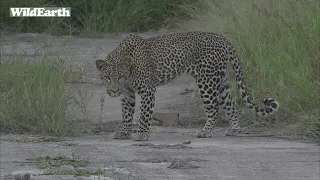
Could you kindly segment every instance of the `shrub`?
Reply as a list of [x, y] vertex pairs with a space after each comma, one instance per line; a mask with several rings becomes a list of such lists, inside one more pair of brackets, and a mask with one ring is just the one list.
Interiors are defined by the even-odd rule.
[[31, 64], [23, 60], [9, 59], [1, 59], [0, 71], [1, 75], [0, 84], [0, 123], [2, 132], [16, 132], [23, 133], [27, 132], [40, 133], [47, 133], [57, 135], [74, 133], [77, 127], [68, 114], [67, 110], [71, 95], [69, 90], [64, 82], [68, 75], [63, 67], [62, 61], [60, 60], [54, 65], [49, 65], [48, 61], [44, 59], [39, 63]]
[[[41, 32], [52, 33], [96, 35], [112, 32], [133, 32], [146, 31], [152, 29], [157, 29], [163, 26], [168, 26], [172, 18], [179, 16], [180, 18], [186, 16], [186, 12], [178, 11], [181, 5], [188, 3], [193, 4], [198, 1], [186, 0], [105, 0], [76, 0], [72, 1], [66, 0], [56, 0], [52, 1], [48, 0], [32, 0], [34, 1], [17, 0], [13, 1], [9, 0], [4, 0], [0, 2], [1, 8], [1, 17], [2, 27], [15, 28], [24, 32]], [[46, 7], [48, 6], [71, 7], [71, 18], [27, 18], [10, 18], [9, 13], [9, 7]]]

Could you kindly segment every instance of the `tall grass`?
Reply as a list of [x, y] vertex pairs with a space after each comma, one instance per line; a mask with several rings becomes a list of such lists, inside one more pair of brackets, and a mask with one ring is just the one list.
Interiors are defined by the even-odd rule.
[[236, 1], [220, 2], [212, 0], [200, 0], [200, 9], [188, 6], [183, 7], [190, 13], [190, 16], [194, 17], [192, 21], [181, 25], [184, 29], [191, 30], [204, 30], [215, 32], [217, 29], [226, 34], [234, 44], [242, 61], [242, 67], [244, 71], [245, 79], [248, 85], [250, 93], [255, 99], [270, 96], [276, 98], [280, 104], [280, 111], [281, 121], [292, 124], [297, 123], [301, 125], [297, 130], [302, 130], [320, 139], [320, 50], [320, 5], [319, 1], [288, 0], [284, 1]]
[[46, 133], [55, 135], [70, 134], [75, 133], [77, 128], [77, 123], [73, 122], [67, 111], [71, 95], [69, 90], [64, 82], [68, 76], [60, 60], [53, 66], [48, 64], [48, 61], [44, 59], [39, 63], [31, 64], [23, 60], [5, 59], [1, 59], [0, 70], [1, 77], [0, 82], [0, 124], [2, 132], [16, 132], [23, 133], [27, 132], [38, 133]]
[[[2, 27], [14, 28], [24, 32], [38, 32], [72, 34], [99, 35], [104, 33], [119, 32], [146, 31], [152, 29], [158, 29], [163, 26], [170, 26], [169, 22], [172, 22], [172, 18], [177, 16], [182, 17], [186, 16], [186, 13], [178, 10], [180, 6], [186, 3], [190, 3], [194, 4], [197, 1], [187, 0], [104, 0], [75, 0], [71, 1], [67, 0], [34, 0], [30, 1], [20, 0], [2, 0], [0, 4]], [[71, 7], [71, 18], [9, 18], [9, 7], [48, 7], [48, 6]]]

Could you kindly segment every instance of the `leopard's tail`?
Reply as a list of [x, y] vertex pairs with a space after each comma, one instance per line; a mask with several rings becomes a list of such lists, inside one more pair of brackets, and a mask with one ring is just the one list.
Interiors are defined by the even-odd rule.
[[239, 59], [234, 49], [231, 45], [229, 51], [228, 49], [229, 60], [235, 73], [236, 77], [237, 86], [240, 94], [246, 106], [247, 107], [254, 110], [258, 116], [266, 116], [271, 115], [278, 111], [279, 105], [277, 101], [272, 98], [266, 98], [262, 101], [263, 103], [266, 107], [265, 108], [261, 108], [252, 102], [252, 101], [247, 91], [244, 81], [242, 71], [240, 67]]

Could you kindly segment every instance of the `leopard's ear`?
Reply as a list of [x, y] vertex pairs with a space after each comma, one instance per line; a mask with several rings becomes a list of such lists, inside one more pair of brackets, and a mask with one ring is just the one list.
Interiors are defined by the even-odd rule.
[[106, 65], [106, 62], [103, 60], [96, 60], [95, 65], [96, 63], [96, 68], [100, 71], [104, 69], [105, 69]]

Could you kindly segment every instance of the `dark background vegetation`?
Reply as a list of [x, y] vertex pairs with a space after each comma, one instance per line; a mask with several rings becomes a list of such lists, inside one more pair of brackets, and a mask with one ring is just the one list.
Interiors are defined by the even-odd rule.
[[[0, 5], [1, 7], [1, 17], [2, 27], [14, 28], [17, 30], [24, 32], [46, 32], [62, 34], [83, 34], [90, 35], [114, 32], [129, 32], [146, 31], [152, 29], [157, 29], [164, 26], [171, 26], [173, 18], [185, 19], [191, 16], [184, 11], [179, 11], [179, 8], [184, 5], [196, 5], [199, 0], [73, 0], [18, 0], [2, 0]], [[47, 6], [72, 7], [72, 17], [68, 18], [10, 18], [9, 13], [9, 7], [49, 7]]]

